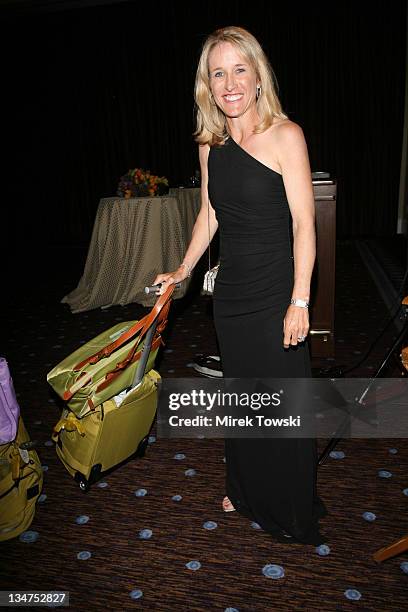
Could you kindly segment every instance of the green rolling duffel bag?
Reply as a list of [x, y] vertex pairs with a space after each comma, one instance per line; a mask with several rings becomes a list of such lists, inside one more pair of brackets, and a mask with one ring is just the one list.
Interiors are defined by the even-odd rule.
[[148, 443], [148, 437], [156, 414], [160, 376], [153, 368], [156, 355], [162, 341], [161, 334], [166, 325], [174, 285], [170, 285], [166, 292], [160, 296], [151, 311], [139, 321], [131, 321], [118, 324], [98, 336], [70, 355], [48, 373], [47, 380], [53, 388], [67, 403], [51, 436], [56, 443], [56, 452], [68, 471], [79, 483], [80, 488], [85, 491], [107, 471], [133, 456], [143, 456]]

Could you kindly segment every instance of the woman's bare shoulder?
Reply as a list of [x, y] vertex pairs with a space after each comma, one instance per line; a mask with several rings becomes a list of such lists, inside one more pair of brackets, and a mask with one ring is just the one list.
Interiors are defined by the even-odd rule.
[[303, 139], [303, 133], [301, 127], [293, 121], [286, 119], [274, 118], [272, 125], [261, 135], [262, 145], [263, 155], [263, 163], [272, 167], [282, 168], [281, 160], [283, 152], [289, 149], [297, 149], [300, 143]]
[[275, 138], [277, 142], [295, 142], [304, 139], [303, 131], [300, 125], [295, 122], [288, 119], [279, 119], [273, 123], [270, 129], [271, 137]]

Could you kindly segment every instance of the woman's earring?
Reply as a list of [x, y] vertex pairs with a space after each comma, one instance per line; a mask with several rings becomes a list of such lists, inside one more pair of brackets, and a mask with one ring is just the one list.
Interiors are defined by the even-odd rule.
[[258, 83], [256, 90], [256, 100], [258, 100], [262, 92], [261, 86]]

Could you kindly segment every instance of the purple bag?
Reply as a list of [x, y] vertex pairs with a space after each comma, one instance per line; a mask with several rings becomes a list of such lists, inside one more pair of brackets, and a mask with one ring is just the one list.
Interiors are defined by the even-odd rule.
[[20, 414], [20, 408], [16, 398], [12, 379], [9, 370], [6, 358], [0, 357], [0, 445], [8, 443], [14, 440], [17, 434], [19, 416]]

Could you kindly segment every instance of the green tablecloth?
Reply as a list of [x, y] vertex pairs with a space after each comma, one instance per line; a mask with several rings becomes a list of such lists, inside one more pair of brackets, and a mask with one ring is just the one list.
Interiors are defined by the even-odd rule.
[[[191, 236], [192, 229], [200, 207], [200, 188], [183, 189], [170, 189], [169, 195], [163, 197], [122, 199], [117, 197], [100, 199], [83, 274], [77, 287], [62, 299], [62, 303], [68, 303], [73, 313], [119, 304], [123, 305], [134, 302], [151, 307], [157, 299], [153, 294], [145, 295], [144, 286], [152, 284], [157, 273], [175, 270], [182, 261]], [[175, 298], [183, 297], [187, 290], [189, 284], [187, 280], [174, 293]]]

